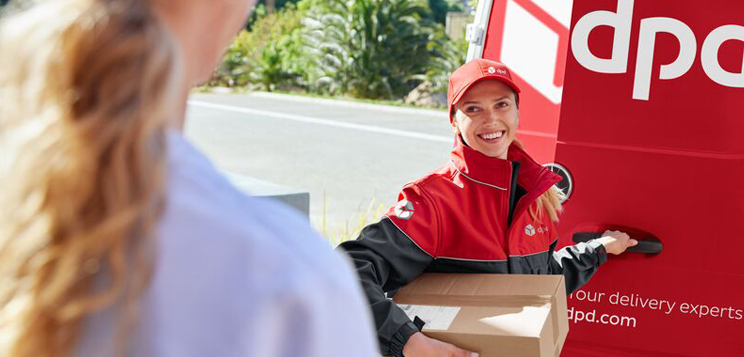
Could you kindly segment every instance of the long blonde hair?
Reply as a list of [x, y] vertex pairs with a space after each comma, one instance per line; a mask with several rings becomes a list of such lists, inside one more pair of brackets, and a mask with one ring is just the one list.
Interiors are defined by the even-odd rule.
[[179, 86], [176, 72], [179, 62], [174, 43], [153, 12], [148, 0], [43, 0], [6, 17], [0, 22], [0, 356], [67, 356], [74, 347], [84, 318], [92, 312], [117, 304], [123, 305], [118, 328], [127, 329], [136, 315], [136, 298], [148, 284], [152, 269], [154, 248], [154, 225], [159, 218], [164, 199], [164, 188], [167, 117]]
[[534, 218], [539, 220], [542, 219], [543, 212], [546, 212], [551, 221], [555, 222], [559, 221], [559, 215], [563, 209], [561, 202], [563, 194], [557, 187], [554, 186], [537, 198], [535, 206], [529, 208], [529, 212]]
[[[545, 212], [553, 223], [559, 221], [559, 215], [563, 209], [561, 202], [564, 197], [563, 193], [555, 186], [551, 186], [547, 191], [537, 198], [536, 203], [530, 206], [528, 212], [534, 219], [539, 220], [543, 219]], [[524, 149], [524, 146], [522, 142], [516, 138], [514, 138], [514, 143], [519, 147]]]

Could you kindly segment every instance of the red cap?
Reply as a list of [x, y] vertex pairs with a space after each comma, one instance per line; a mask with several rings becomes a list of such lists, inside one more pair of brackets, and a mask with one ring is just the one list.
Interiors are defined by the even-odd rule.
[[448, 105], [450, 121], [452, 121], [453, 108], [465, 94], [470, 87], [479, 82], [484, 80], [491, 79], [502, 81], [515, 91], [516, 93], [520, 93], [520, 89], [513, 81], [511, 77], [510, 70], [503, 64], [495, 61], [484, 59], [474, 59], [460, 67], [452, 73], [449, 80], [448, 95]]

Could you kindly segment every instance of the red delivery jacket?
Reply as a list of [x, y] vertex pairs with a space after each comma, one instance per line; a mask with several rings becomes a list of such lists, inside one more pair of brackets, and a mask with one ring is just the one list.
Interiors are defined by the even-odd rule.
[[365, 227], [358, 239], [342, 243], [339, 248], [347, 253], [355, 264], [374, 316], [382, 355], [402, 356], [402, 349], [409, 337], [420, 330], [399, 307], [386, 297], [386, 293], [397, 290], [424, 272], [458, 273], [564, 274], [568, 294], [583, 286], [607, 258], [606, 249], [597, 241], [582, 243], [555, 251], [558, 235], [546, 211], [538, 219], [528, 212], [530, 207], [536, 208], [536, 199], [559, 181], [560, 177], [537, 163], [518, 145], [512, 143], [506, 160], [489, 157], [466, 146], [458, 136], [457, 144], [451, 153], [449, 162], [428, 175], [404, 186], [399, 195], [399, 201], [379, 222]]

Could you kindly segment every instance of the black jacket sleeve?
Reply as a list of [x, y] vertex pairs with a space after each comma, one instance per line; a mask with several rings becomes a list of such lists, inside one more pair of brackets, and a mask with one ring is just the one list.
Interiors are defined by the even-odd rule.
[[607, 259], [607, 253], [603, 245], [599, 241], [594, 240], [565, 247], [558, 251], [554, 251], [557, 241], [551, 245], [552, 257], [549, 261], [550, 263], [550, 272], [553, 274], [563, 274], [565, 279], [567, 294], [570, 294], [577, 290], [587, 283], [601, 265], [605, 263]]
[[413, 333], [420, 331], [402, 310], [394, 303], [386, 297], [385, 293], [398, 289], [420, 275], [434, 259], [397, 227], [389, 217], [384, 217], [380, 222], [367, 226], [361, 233], [357, 240], [344, 242], [338, 248], [343, 251], [351, 258], [355, 265], [365, 293], [369, 301], [377, 329], [381, 352], [384, 356], [402, 356], [402, 348]]

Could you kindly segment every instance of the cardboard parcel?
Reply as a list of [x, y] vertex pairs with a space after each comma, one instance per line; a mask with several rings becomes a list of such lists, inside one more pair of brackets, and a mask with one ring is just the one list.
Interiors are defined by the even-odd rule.
[[480, 357], [552, 357], [559, 356], [568, 332], [568, 326], [565, 285], [562, 275], [461, 274], [424, 274], [404, 287], [394, 296], [394, 300], [408, 315], [412, 320], [417, 317], [425, 322], [422, 332], [429, 337], [451, 343], [461, 348], [479, 352]]

